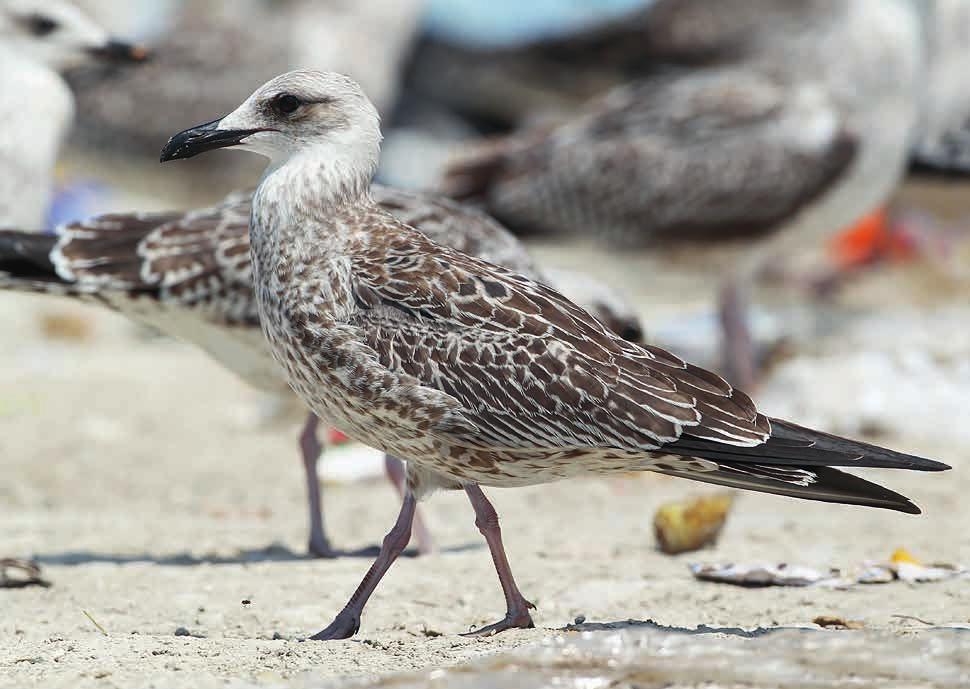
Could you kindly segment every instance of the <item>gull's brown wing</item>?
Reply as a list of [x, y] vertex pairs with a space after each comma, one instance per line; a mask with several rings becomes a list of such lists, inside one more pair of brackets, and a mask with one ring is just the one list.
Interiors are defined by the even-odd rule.
[[376, 211], [364, 220], [370, 231], [352, 248], [349, 272], [354, 304], [349, 321], [382, 367], [396, 374], [408, 376], [456, 401], [458, 413], [475, 429], [462, 428], [447, 437], [447, 442], [488, 449], [612, 449], [633, 453], [674, 455], [699, 459], [707, 472], [740, 484], [744, 474], [758, 479], [749, 487], [760, 490], [822, 481], [817, 466], [883, 467], [932, 471], [948, 468], [940, 463], [808, 429], [759, 414], [749, 397], [719, 378], [660, 349], [625, 342], [555, 291], [524, 277], [438, 245]]
[[386, 230], [376, 233], [354, 253], [352, 269], [355, 311], [352, 321], [385, 368], [411, 376], [459, 401], [463, 415], [480, 430], [474, 437], [450, 438], [452, 442], [496, 448], [555, 448], [596, 447], [645, 452], [677, 440], [686, 430], [729, 443], [758, 444], [768, 438], [768, 421], [756, 412], [750, 400], [716, 376], [686, 364], [659, 349], [643, 349], [619, 339], [595, 319], [551, 289], [519, 275], [446, 248], [375, 214], [368, 223], [385, 222]]

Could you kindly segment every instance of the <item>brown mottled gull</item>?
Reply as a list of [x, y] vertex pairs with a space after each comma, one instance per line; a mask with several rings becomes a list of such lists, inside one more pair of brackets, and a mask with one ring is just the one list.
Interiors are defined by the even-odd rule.
[[212, 149], [237, 146], [270, 158], [269, 166], [254, 197], [250, 231], [256, 297], [263, 330], [292, 387], [318, 416], [361, 441], [407, 460], [407, 489], [398, 521], [385, 538], [379, 556], [336, 620], [313, 639], [344, 639], [356, 633], [366, 601], [409, 540], [417, 500], [438, 488], [465, 489], [492, 555], [506, 599], [506, 618], [476, 633], [532, 626], [531, 606], [515, 584], [503, 546], [497, 515], [479, 486], [525, 486], [576, 476], [643, 470], [808, 499], [920, 512], [906, 497], [832, 467], [879, 467], [934, 471], [948, 468], [944, 464], [821, 433], [760, 414], [749, 397], [720, 378], [660, 349], [624, 341], [563, 295], [529, 278], [439, 244], [397, 220], [374, 202], [369, 187], [378, 162], [381, 136], [377, 112], [355, 82], [341, 75], [304, 70], [281, 75], [263, 86], [227, 117], [176, 134], [162, 150], [162, 161], [187, 158]]
[[[292, 395], [260, 334], [249, 253], [249, 223], [252, 193], [236, 193], [215, 207], [185, 213], [113, 214], [63, 226], [53, 235], [38, 236], [16, 231], [0, 231], [0, 288], [68, 296], [107, 306], [198, 347], [252, 385], [275, 394]], [[478, 211], [448, 199], [374, 185], [372, 195], [384, 210], [443, 244], [531, 276], [560, 285], [619, 334], [637, 340], [643, 331], [633, 310], [609, 288], [585, 276], [572, 274], [544, 275], [520, 242], [497, 223]], [[317, 419], [311, 414], [299, 438], [307, 485], [310, 523], [309, 551], [323, 558], [341, 554], [333, 548], [324, 530], [317, 465], [322, 448], [317, 438]], [[399, 489], [404, 484], [399, 462], [389, 457], [385, 467]], [[421, 526], [417, 538], [420, 551], [429, 550], [431, 538]]]

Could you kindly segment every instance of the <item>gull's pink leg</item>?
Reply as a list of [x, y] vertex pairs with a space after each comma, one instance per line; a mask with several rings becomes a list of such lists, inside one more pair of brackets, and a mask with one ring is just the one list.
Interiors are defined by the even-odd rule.
[[750, 329], [748, 304], [744, 294], [744, 289], [737, 276], [731, 276], [722, 284], [720, 292], [720, 308], [725, 376], [732, 385], [750, 391], [754, 389], [756, 382], [756, 358]]
[[503, 545], [498, 516], [494, 508], [478, 485], [472, 485], [464, 487], [476, 514], [476, 525], [486, 540], [505, 596], [507, 611], [505, 618], [498, 622], [470, 632], [466, 636], [491, 635], [513, 628], [534, 628], [534, 623], [528, 610], [536, 607], [523, 597], [514, 580]]
[[[404, 462], [391, 455], [385, 455], [385, 471], [389, 479], [395, 487], [402, 499], [406, 492], [405, 482], [406, 476]], [[414, 537], [419, 554], [426, 555], [434, 552], [434, 541], [422, 518], [420, 511], [416, 511], [413, 527]]]
[[358, 631], [362, 612], [365, 605], [382, 578], [409, 543], [416, 505], [416, 500], [412, 493], [406, 491], [401, 510], [394, 526], [383, 540], [379, 554], [348, 602], [330, 625], [319, 633], [311, 637], [312, 640], [332, 640], [349, 638]]
[[318, 438], [317, 433], [319, 422], [318, 418], [311, 412], [308, 416], [299, 439], [306, 479], [310, 524], [310, 534], [308, 548], [309, 552], [317, 557], [328, 558], [338, 557], [339, 553], [333, 549], [325, 533], [323, 521], [321, 495], [317, 469], [317, 464], [323, 448]]

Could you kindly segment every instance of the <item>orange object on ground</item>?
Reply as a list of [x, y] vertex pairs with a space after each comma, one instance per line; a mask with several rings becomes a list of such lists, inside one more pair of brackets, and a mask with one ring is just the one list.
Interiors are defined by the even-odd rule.
[[882, 260], [905, 261], [914, 258], [918, 253], [915, 244], [902, 229], [894, 226], [885, 208], [879, 208], [838, 234], [830, 244], [831, 251], [839, 267], [843, 269], [855, 268]]

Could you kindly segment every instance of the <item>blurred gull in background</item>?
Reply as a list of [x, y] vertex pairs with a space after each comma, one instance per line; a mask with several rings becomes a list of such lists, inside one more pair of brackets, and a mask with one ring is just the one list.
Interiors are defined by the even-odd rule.
[[12, 226], [38, 231], [43, 228], [50, 200], [55, 166], [61, 146], [68, 134], [74, 117], [74, 97], [59, 73], [74, 66], [105, 61], [140, 62], [147, 56], [143, 49], [114, 39], [105, 30], [70, 3], [57, 0], [0, 0], [0, 119], [4, 123], [0, 129], [0, 226]]
[[396, 100], [400, 66], [419, 25], [421, 0], [362, 0], [351, 2], [332, 0], [237, 0], [229, 4], [187, 0], [172, 4], [169, 13], [158, 12], [152, 17], [163, 26], [150, 29], [160, 35], [152, 46], [157, 58], [140, 73], [116, 75], [108, 81], [104, 70], [85, 70], [72, 75], [73, 82], [85, 85], [79, 100], [80, 137], [89, 145], [130, 155], [135, 152], [155, 162], [157, 151], [171, 133], [173, 123], [199, 121], [200, 117], [230, 110], [254, 85], [292, 66], [319, 66], [347, 73], [364, 84], [382, 111], [389, 111]]
[[758, 0], [692, 1], [660, 0], [635, 15], [642, 34], [642, 57], [664, 67], [589, 102], [579, 114], [530, 127], [462, 154], [448, 172], [444, 187], [458, 198], [476, 199], [514, 230], [591, 236], [619, 246], [662, 248], [677, 240], [693, 240], [696, 253], [712, 247], [719, 255], [725, 281], [722, 299], [728, 372], [737, 384], [751, 386], [755, 378], [752, 348], [745, 321], [743, 286], [767, 256], [789, 257], [797, 247], [817, 243], [883, 205], [902, 178], [919, 113], [922, 79], [927, 50], [923, 6], [913, 0], [781, 3]]

